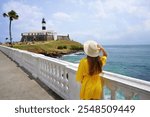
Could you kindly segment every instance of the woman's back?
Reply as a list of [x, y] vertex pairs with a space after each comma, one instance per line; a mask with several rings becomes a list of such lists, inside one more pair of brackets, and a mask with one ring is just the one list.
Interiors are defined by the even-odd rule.
[[[100, 78], [99, 73], [96, 73], [92, 75], [89, 74], [89, 66], [87, 58], [82, 58], [84, 59], [81, 59], [79, 66], [78, 71], [76, 75], [76, 80], [80, 82], [81, 82], [82, 85], [80, 93], [80, 98], [83, 99], [100, 99], [102, 97], [102, 93], [98, 93], [101, 92], [102, 92], [103, 85], [102, 82], [102, 78]], [[102, 63], [103, 66], [106, 62], [106, 56], [102, 56], [104, 57], [100, 57], [100, 60]]]

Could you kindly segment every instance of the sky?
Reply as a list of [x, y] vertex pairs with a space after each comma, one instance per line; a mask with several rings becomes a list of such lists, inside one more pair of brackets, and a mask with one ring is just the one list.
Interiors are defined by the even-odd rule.
[[58, 35], [61, 34], [65, 35], [69, 34], [71, 39], [79, 42], [83, 43], [88, 40], [94, 40], [103, 45], [129, 45], [150, 44], [150, 0], [0, 0], [0, 42], [6, 42], [6, 37], [9, 37], [8, 27], [9, 23], [9, 18], [4, 18], [2, 14], [8, 12], [12, 10], [16, 11], [19, 16], [19, 20], [13, 20], [12, 25], [12, 35], [13, 41], [20, 41], [21, 37], [21, 33], [25, 32], [36, 31], [40, 31], [42, 26], [41, 22], [44, 17], [46, 21], [46, 26], [47, 30], [51, 30], [56, 31]]

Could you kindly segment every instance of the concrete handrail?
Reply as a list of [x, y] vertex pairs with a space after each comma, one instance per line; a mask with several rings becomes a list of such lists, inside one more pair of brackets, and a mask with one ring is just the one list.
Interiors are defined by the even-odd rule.
[[[23, 67], [31, 73], [34, 77], [34, 78], [38, 78], [44, 83], [51, 89], [63, 98], [66, 99], [79, 99], [79, 96], [80, 84], [75, 81], [75, 77], [76, 71], [78, 67], [78, 64], [75, 64], [61, 60], [45, 56], [41, 54], [38, 54], [22, 50], [12, 48], [4, 46], [0, 46], [0, 50], [7, 55], [21, 66]], [[101, 76], [104, 80], [104, 84], [110, 91], [110, 97], [105, 97], [105, 95], [104, 94], [104, 99], [116, 99], [116, 93], [122, 90], [124, 97], [123, 99], [150, 99], [150, 82], [133, 78], [105, 71], [101, 74]]]

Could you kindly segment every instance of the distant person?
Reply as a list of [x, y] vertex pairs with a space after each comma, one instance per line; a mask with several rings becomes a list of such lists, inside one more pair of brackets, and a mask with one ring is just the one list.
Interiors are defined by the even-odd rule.
[[[80, 99], [87, 100], [95, 100], [102, 99], [103, 93], [103, 85], [102, 78], [99, 76], [102, 71], [102, 67], [106, 64], [107, 54], [104, 48], [101, 46], [96, 42], [91, 40], [84, 43], [84, 51], [87, 56], [86, 58], [81, 59], [79, 64], [78, 69], [76, 73], [76, 80], [80, 82], [81, 84], [80, 95]], [[100, 56], [100, 52], [102, 52], [102, 56]]]

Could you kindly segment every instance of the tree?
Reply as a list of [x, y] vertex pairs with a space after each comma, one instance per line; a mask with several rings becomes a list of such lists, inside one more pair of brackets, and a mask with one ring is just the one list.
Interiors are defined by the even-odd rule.
[[8, 17], [9, 19], [9, 33], [10, 39], [10, 43], [12, 46], [12, 41], [11, 28], [11, 24], [13, 20], [17, 20], [19, 17], [15, 11], [13, 10], [12, 10], [7, 13], [3, 13], [4, 18], [5, 17]]

